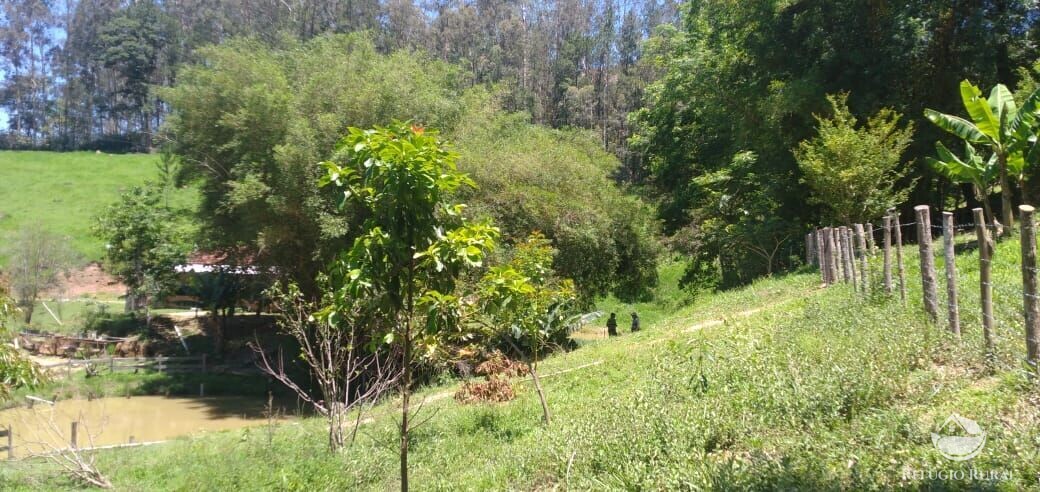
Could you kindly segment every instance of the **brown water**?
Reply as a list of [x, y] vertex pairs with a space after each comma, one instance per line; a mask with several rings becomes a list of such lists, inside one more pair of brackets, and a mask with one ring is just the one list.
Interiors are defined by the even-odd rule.
[[[262, 424], [268, 421], [264, 415], [265, 402], [258, 398], [224, 397], [181, 398], [156, 396], [141, 396], [129, 398], [105, 398], [93, 400], [65, 400], [53, 405], [36, 403], [33, 408], [18, 408], [0, 411], [0, 427], [11, 425], [16, 456], [24, 456], [70, 446], [72, 422], [77, 422], [77, 443], [80, 448], [169, 440], [176, 437]], [[0, 438], [0, 447], [7, 445], [4, 438]]]

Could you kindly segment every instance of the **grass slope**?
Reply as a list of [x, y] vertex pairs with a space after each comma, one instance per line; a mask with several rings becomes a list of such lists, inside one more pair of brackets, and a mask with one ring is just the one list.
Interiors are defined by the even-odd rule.
[[[527, 382], [518, 383], [520, 396], [510, 403], [461, 406], [448, 397], [454, 385], [428, 388], [420, 420], [430, 419], [414, 433], [411, 478], [417, 490], [577, 489], [582, 490], [802, 489], [969, 488], [1016, 490], [1037, 487], [1040, 470], [1040, 392], [1021, 369], [1021, 300], [1015, 240], [1001, 245], [997, 256], [998, 350], [991, 363], [983, 356], [977, 312], [977, 255], [967, 250], [959, 258], [964, 334], [959, 340], [922, 316], [916, 254], [907, 248], [908, 304], [879, 294], [863, 297], [844, 284], [821, 290], [814, 272], [764, 280], [741, 290], [705, 297], [666, 316], [652, 315], [643, 332], [608, 340], [589, 340], [580, 350], [546, 359], [541, 368], [554, 418], [552, 427], [543, 427], [537, 397]], [[387, 490], [397, 486], [396, 413], [392, 401], [376, 410], [376, 420], [363, 426], [356, 443], [340, 455], [327, 454], [321, 420], [191, 437], [160, 446], [99, 454], [99, 465], [119, 488], [133, 490]], [[953, 411], [976, 420], [989, 435], [984, 451], [972, 461], [956, 463], [942, 458], [932, 446], [930, 435]], [[16, 490], [68, 489], [74, 485], [29, 462], [0, 467], [0, 483]], [[1007, 480], [934, 478], [937, 471], [968, 473], [971, 469]], [[874, 263], [871, 276], [877, 293], [880, 268]]]
[[[9, 245], [21, 228], [32, 225], [39, 225], [48, 230], [67, 238], [73, 247], [87, 260], [99, 260], [104, 253], [103, 244], [89, 233], [93, 218], [108, 205], [114, 202], [122, 191], [156, 177], [158, 156], [143, 154], [114, 155], [82, 152], [0, 151], [0, 224], [0, 241]], [[189, 204], [195, 199], [193, 191], [180, 190], [174, 194], [176, 204]], [[6, 258], [7, 249], [2, 249], [0, 259]]]

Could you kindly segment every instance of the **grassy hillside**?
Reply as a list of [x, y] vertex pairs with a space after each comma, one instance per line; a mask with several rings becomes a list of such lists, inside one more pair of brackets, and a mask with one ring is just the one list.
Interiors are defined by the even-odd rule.
[[[648, 315], [645, 331], [608, 340], [589, 337], [581, 349], [549, 359], [541, 367], [554, 419], [552, 426], [544, 428], [536, 395], [527, 382], [519, 382], [519, 398], [506, 404], [458, 405], [449, 396], [455, 385], [428, 388], [420, 420], [430, 419], [414, 433], [411, 476], [417, 490], [548, 489], [842, 489], [916, 487], [1006, 489], [1037, 488], [1040, 469], [1040, 392], [1021, 369], [1021, 298], [1014, 240], [1001, 245], [997, 255], [998, 351], [991, 363], [983, 356], [976, 304], [977, 256], [969, 250], [959, 257], [964, 335], [957, 340], [921, 314], [916, 254], [907, 248], [908, 306], [882, 295], [859, 296], [844, 284], [821, 290], [815, 272], [765, 280], [741, 290], [705, 297], [668, 315]], [[392, 402], [377, 409], [375, 421], [363, 426], [356, 443], [341, 455], [327, 455], [321, 420], [292, 424], [192, 437], [153, 447], [100, 454], [99, 465], [119, 488], [137, 490], [385, 490], [395, 487], [397, 469], [395, 411]], [[947, 461], [934, 450], [930, 435], [953, 412], [975, 419], [989, 435], [983, 452], [970, 462]], [[24, 490], [69, 489], [73, 485], [25, 462], [0, 468], [0, 482]], [[994, 472], [1007, 480], [929, 478], [929, 473], [972, 470], [984, 474]], [[609, 308], [625, 313], [629, 307], [613, 304]], [[872, 279], [881, 277], [875, 264]]]
[[[88, 152], [67, 152], [0, 151], [0, 242], [8, 245], [22, 227], [35, 224], [68, 238], [72, 246], [87, 260], [100, 259], [103, 254], [103, 245], [90, 234], [91, 219], [117, 198], [122, 190], [156, 177], [158, 156], [143, 154], [113, 155]], [[175, 195], [175, 201], [184, 205], [194, 200], [194, 192], [180, 189]], [[6, 258], [6, 248], [0, 248], [0, 259]]]

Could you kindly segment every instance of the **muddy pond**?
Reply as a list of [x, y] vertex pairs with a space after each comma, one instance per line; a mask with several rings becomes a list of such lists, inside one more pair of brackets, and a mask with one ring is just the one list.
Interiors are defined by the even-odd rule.
[[265, 409], [267, 402], [259, 398], [226, 396], [214, 397], [184, 397], [138, 396], [129, 398], [114, 397], [91, 400], [66, 400], [51, 404], [37, 402], [31, 408], [23, 407], [0, 411], [0, 427], [11, 426], [16, 456], [22, 457], [68, 446], [72, 438], [72, 422], [76, 422], [76, 442], [80, 448], [109, 446], [123, 444], [162, 441], [178, 437], [264, 424], [268, 422]]

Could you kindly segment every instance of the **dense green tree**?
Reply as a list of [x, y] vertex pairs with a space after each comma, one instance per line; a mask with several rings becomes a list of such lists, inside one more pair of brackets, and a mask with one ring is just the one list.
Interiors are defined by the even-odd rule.
[[177, 277], [176, 266], [184, 263], [188, 248], [182, 228], [178, 226], [177, 214], [163, 204], [163, 191], [154, 185], [133, 187], [122, 195], [120, 199], [99, 216], [94, 227], [94, 233], [106, 243], [106, 270], [116, 276], [127, 286], [126, 312], [135, 312], [143, 308], [150, 322], [150, 303], [174, 283]]
[[461, 112], [452, 66], [405, 53], [388, 56], [378, 54], [372, 42], [362, 35], [320, 38], [306, 44], [289, 41], [283, 49], [271, 50], [257, 41], [241, 40], [202, 51], [206, 63], [183, 71], [178, 86], [162, 93], [176, 111], [168, 123], [168, 134], [176, 152], [182, 156], [181, 179], [200, 183], [203, 197], [198, 215], [205, 240], [199, 243], [203, 248], [247, 252], [258, 264], [276, 267], [299, 282], [305, 294], [314, 295], [314, 278], [333, 253], [348, 244], [352, 218], [334, 214], [336, 198], [312, 185], [322, 173], [315, 165], [332, 151], [337, 141], [333, 136], [352, 124], [369, 126], [401, 118], [451, 128]]
[[131, 2], [129, 7], [119, 12], [102, 27], [99, 33], [100, 52], [98, 56], [105, 67], [114, 71], [120, 79], [120, 84], [114, 94], [116, 101], [109, 102], [113, 111], [123, 112], [139, 119], [138, 124], [143, 137], [142, 144], [144, 148], [151, 148], [153, 127], [157, 126], [155, 116], [157, 105], [149, 100], [151, 86], [162, 83], [159, 72], [161, 65], [160, 57], [172, 54], [163, 47], [174, 44], [174, 29], [168, 17], [153, 0]]
[[616, 187], [610, 177], [618, 168], [618, 160], [598, 147], [596, 136], [587, 132], [552, 130], [528, 124], [522, 114], [500, 114], [485, 94], [470, 92], [471, 106], [484, 109], [468, 112], [456, 133], [460, 154], [459, 167], [472, 175], [480, 188], [466, 192], [465, 200], [479, 213], [491, 216], [502, 229], [504, 237], [519, 241], [537, 230], [552, 240], [556, 250], [554, 268], [560, 276], [574, 280], [582, 301], [588, 303], [598, 296], [611, 293], [627, 301], [646, 299], [657, 282], [657, 225], [650, 207]]
[[408, 459], [410, 432], [412, 369], [416, 360], [436, 351], [441, 334], [465, 329], [458, 317], [462, 310], [461, 299], [454, 295], [456, 283], [465, 270], [481, 266], [488, 251], [494, 247], [499, 231], [487, 223], [468, 222], [463, 215], [465, 205], [452, 202], [449, 196], [459, 188], [475, 184], [455, 167], [456, 154], [445, 149], [435, 132], [396, 123], [366, 131], [353, 127], [339, 144], [332, 160], [322, 164], [327, 174], [321, 181], [340, 192], [345, 205], [359, 209], [366, 216], [354, 244], [339, 256], [333, 268], [335, 301], [325, 316], [336, 317], [340, 310], [353, 310], [360, 301], [362, 310], [371, 314], [373, 321], [369, 326], [386, 330], [384, 339], [400, 349], [402, 376], [400, 384], [402, 395], [400, 458], [401, 490], [408, 490]]
[[901, 115], [889, 109], [883, 109], [862, 124], [851, 114], [846, 104], [847, 94], [826, 96], [831, 108], [829, 116], [817, 116], [817, 135], [811, 139], [801, 142], [794, 153], [806, 183], [812, 191], [812, 202], [822, 205], [831, 211], [833, 219], [842, 224], [865, 223], [884, 215], [887, 210], [903, 203], [909, 194], [910, 185], [898, 185], [911, 169], [901, 158], [912, 140], [914, 128], [912, 124], [900, 127]]
[[[753, 192], [764, 199], [753, 202], [776, 204], [768, 218], [802, 228], [824, 217], [800, 189], [802, 175], [791, 150], [814, 134], [813, 114], [827, 111], [826, 93], [848, 92], [850, 113], [862, 118], [887, 107], [910, 117], [920, 133], [907, 151], [906, 160], [917, 163], [911, 174], [920, 177], [907, 202], [923, 203], [948, 197], [973, 199], [969, 187], [947, 188], [936, 173], [922, 163], [933, 151], [933, 142], [943, 135], [920, 117], [925, 107], [951, 112], [958, 88], [948, 81], [969, 77], [992, 85], [1000, 77], [1014, 78], [1013, 68], [1036, 58], [1036, 46], [1028, 42], [1039, 24], [1029, 1], [937, 2], [787, 2], [775, 0], [752, 0], [740, 2], [707, 1], [687, 3], [682, 29], [661, 29], [654, 39], [644, 44], [644, 59], [664, 74], [646, 89], [646, 106], [633, 116], [639, 128], [629, 143], [642, 157], [644, 168], [632, 174], [648, 176], [644, 183], [661, 197], [660, 215], [668, 233], [681, 232], [684, 245], [704, 245], [713, 242], [700, 235], [725, 229], [702, 226], [718, 217], [704, 198], [715, 191], [702, 177], [726, 171], [741, 151], [755, 153], [754, 177], [762, 186]], [[723, 271], [736, 268], [751, 273], [756, 265], [743, 266], [718, 256]], [[795, 264], [780, 254], [781, 267]]]
[[503, 223], [507, 238], [522, 238], [536, 229], [544, 232], [559, 248], [556, 265], [562, 275], [573, 278], [586, 300], [613, 290], [629, 299], [645, 297], [656, 281], [653, 213], [638, 200], [624, 195], [608, 178], [618, 168], [617, 160], [599, 148], [596, 137], [580, 131], [551, 131], [528, 124], [526, 115], [501, 115], [498, 100], [483, 89], [462, 90], [456, 67], [412, 53], [379, 54], [368, 37], [353, 35], [320, 38], [304, 44], [288, 40], [282, 49], [268, 49], [256, 41], [238, 41], [205, 50], [206, 64], [183, 71], [176, 87], [163, 93], [175, 110], [169, 121], [168, 136], [182, 158], [181, 178], [201, 183], [203, 198], [197, 219], [203, 230], [203, 248], [247, 252], [255, 260], [298, 282], [305, 293], [315, 297], [315, 275], [334, 253], [351, 243], [361, 218], [335, 212], [337, 198], [310, 185], [321, 171], [313, 165], [331, 152], [337, 142], [328, 136], [352, 125], [374, 125], [400, 118], [440, 128], [457, 142], [461, 165], [481, 186], [480, 190], [460, 192], [474, 208]]

